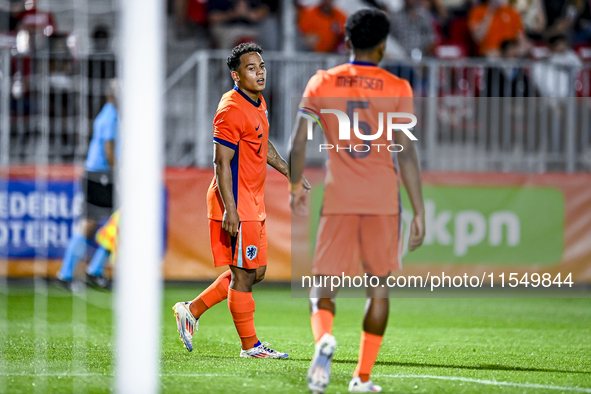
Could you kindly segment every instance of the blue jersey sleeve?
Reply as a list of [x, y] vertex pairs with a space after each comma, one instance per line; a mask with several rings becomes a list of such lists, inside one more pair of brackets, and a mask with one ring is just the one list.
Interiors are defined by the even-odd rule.
[[99, 132], [101, 140], [106, 141], [111, 141], [116, 139], [117, 135], [117, 117], [115, 112], [111, 112], [107, 118], [99, 125]]

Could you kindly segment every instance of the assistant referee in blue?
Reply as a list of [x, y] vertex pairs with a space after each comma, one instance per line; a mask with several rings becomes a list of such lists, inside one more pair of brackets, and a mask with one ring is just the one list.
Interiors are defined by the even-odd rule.
[[[111, 215], [114, 210], [114, 169], [119, 148], [119, 117], [117, 107], [119, 88], [116, 80], [111, 80], [108, 84], [106, 95], [107, 101], [95, 120], [93, 126], [93, 134], [90, 144], [83, 177], [81, 182], [84, 196], [83, 211], [78, 231], [74, 232], [67, 246], [62, 264], [57, 276], [59, 283], [66, 288], [72, 290], [73, 276], [77, 265], [85, 256], [87, 247], [91, 244], [100, 223]], [[90, 285], [103, 288], [110, 288], [110, 281], [103, 274], [104, 267], [110, 253], [105, 249], [99, 246], [86, 270], [86, 280]]]

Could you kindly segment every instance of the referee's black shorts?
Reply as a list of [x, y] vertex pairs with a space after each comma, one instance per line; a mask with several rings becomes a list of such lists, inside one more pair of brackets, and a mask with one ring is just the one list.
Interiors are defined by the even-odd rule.
[[82, 217], [97, 223], [110, 216], [114, 210], [114, 178], [112, 172], [99, 172], [85, 171], [81, 182], [84, 198]]

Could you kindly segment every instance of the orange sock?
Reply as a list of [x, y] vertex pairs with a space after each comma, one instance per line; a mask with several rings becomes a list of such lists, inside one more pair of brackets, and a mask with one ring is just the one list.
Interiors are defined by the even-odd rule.
[[311, 325], [316, 344], [324, 334], [329, 333], [329, 335], [332, 331], [334, 316], [330, 311], [323, 309], [319, 309], [315, 312], [311, 314]]
[[190, 303], [190, 310], [194, 317], [198, 319], [202, 314], [210, 308], [228, 297], [228, 290], [231, 280], [231, 271], [229, 270], [220, 275], [213, 283], [196, 298]]
[[228, 292], [228, 305], [233, 319], [244, 350], [251, 349], [259, 342], [255, 332], [254, 319], [255, 303], [251, 292], [241, 292], [230, 288]]
[[358, 364], [353, 376], [359, 376], [362, 382], [367, 382], [370, 378], [371, 372], [374, 365], [380, 349], [383, 337], [378, 335], [371, 334], [364, 331], [362, 333]]

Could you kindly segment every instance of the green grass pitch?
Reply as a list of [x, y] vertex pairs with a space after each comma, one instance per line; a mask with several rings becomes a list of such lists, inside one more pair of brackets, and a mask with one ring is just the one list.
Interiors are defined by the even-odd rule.
[[[448, 299], [392, 299], [390, 320], [373, 379], [390, 393], [591, 393], [591, 301], [587, 299]], [[163, 393], [307, 393], [305, 377], [313, 349], [307, 300], [291, 299], [289, 288], [271, 287], [255, 287], [254, 295], [257, 305], [255, 321], [259, 338], [290, 354], [290, 360], [239, 359], [239, 343], [226, 303], [214, 307], [202, 317], [192, 353], [186, 351], [179, 340], [171, 307], [177, 301], [192, 299], [203, 287], [167, 286], [162, 305], [161, 365], [161, 388]], [[0, 294], [0, 393], [101, 393], [110, 391], [114, 380], [113, 353], [112, 294], [88, 290], [85, 296], [72, 296], [59, 289], [50, 288], [47, 299], [39, 293], [35, 298], [33, 288], [11, 286], [8, 294]], [[364, 299], [338, 299], [334, 331], [338, 344], [328, 393], [344, 393], [356, 363]]]

